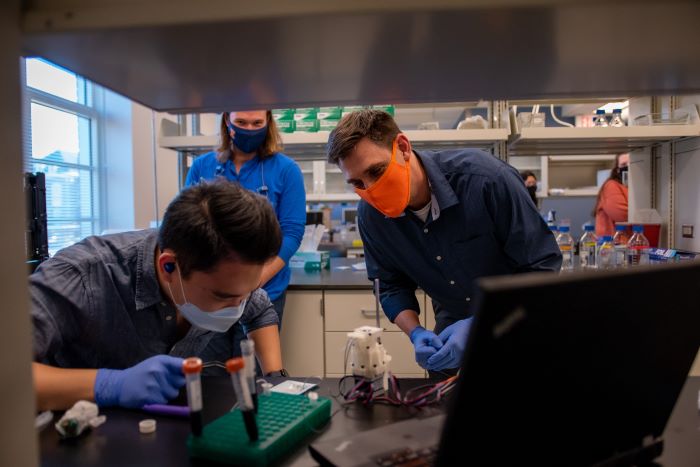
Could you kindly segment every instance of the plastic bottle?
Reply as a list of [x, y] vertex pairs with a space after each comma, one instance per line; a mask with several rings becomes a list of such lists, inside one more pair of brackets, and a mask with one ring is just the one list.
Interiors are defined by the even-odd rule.
[[615, 234], [613, 238], [613, 242], [615, 251], [615, 267], [620, 268], [626, 268], [626, 249], [629, 238], [626, 231], [626, 226], [622, 225], [615, 225]]
[[597, 255], [597, 268], [602, 270], [611, 269], [615, 268], [615, 249], [612, 236], [607, 235], [602, 237], [602, 242], [598, 248]]
[[633, 225], [633, 234], [628, 243], [626, 248], [627, 262], [628, 266], [644, 265], [649, 264], [650, 245], [648, 240], [643, 233], [643, 226], [639, 225]]
[[606, 115], [605, 110], [601, 109], [597, 109], [599, 110], [596, 110], [596, 116], [594, 120], [594, 126], [599, 127], [608, 127], [608, 121]]
[[558, 228], [556, 225], [552, 224], [551, 224], [547, 226], [554, 236], [556, 238], [558, 234]]
[[570, 227], [568, 226], [559, 226], [559, 233], [556, 240], [562, 255], [562, 263], [561, 270], [562, 272], [569, 271], [573, 271], [574, 267], [574, 242], [570, 234], [569, 235]]
[[625, 125], [624, 121], [622, 119], [622, 114], [621, 116], [622, 110], [620, 109], [615, 109], [614, 108], [612, 117], [609, 124], [610, 127], [624, 127]]
[[595, 228], [592, 224], [586, 224], [584, 227], [584, 233], [579, 241], [579, 255], [581, 267], [584, 269], [592, 269], [596, 267], [596, 252], [597, 238], [594, 232]]

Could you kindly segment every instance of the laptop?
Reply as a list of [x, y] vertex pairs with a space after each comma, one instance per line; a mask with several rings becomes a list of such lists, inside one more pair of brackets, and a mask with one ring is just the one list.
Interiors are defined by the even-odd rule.
[[[313, 458], [323, 465], [533, 465], [602, 466], [644, 464], [659, 456], [663, 448], [662, 434], [700, 346], [700, 262], [693, 262], [611, 271], [598, 271], [564, 275], [540, 273], [481, 279], [475, 305], [475, 318], [469, 334], [458, 383], [445, 416], [404, 421], [341, 439], [320, 440], [309, 447]], [[337, 450], [343, 442], [347, 449]]]

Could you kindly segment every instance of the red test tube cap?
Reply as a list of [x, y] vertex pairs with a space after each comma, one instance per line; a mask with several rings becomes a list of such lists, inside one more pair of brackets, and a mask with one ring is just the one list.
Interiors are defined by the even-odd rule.
[[237, 372], [243, 368], [245, 366], [243, 358], [239, 357], [235, 358], [232, 358], [226, 361], [226, 366], [227, 370], [229, 373], [233, 373]]
[[203, 364], [201, 359], [196, 357], [191, 357], [184, 360], [182, 366], [183, 373], [188, 374], [202, 373], [201, 372]]

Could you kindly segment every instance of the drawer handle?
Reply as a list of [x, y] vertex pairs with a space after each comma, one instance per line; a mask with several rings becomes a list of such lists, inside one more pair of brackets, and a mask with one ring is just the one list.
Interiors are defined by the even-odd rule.
[[369, 318], [375, 319], [377, 315], [377, 311], [375, 310], [373, 310], [361, 309], [361, 312], [364, 317]]

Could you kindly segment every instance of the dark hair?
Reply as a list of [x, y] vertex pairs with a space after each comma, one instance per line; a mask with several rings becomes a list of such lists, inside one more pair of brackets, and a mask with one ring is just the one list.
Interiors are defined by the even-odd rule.
[[622, 184], [622, 177], [620, 172], [619, 163], [620, 158], [626, 153], [617, 154], [613, 167], [607, 180], [603, 184], [600, 189], [597, 196], [592, 213], [593, 217], [597, 216], [597, 212], [601, 201], [601, 197], [603, 188], [609, 181], [613, 180], [621, 184]]
[[269, 202], [261, 196], [242, 188], [239, 184], [221, 180], [211, 182], [204, 182], [185, 189], [170, 203], [164, 215], [158, 241], [161, 251], [167, 248], [174, 250], [181, 273], [186, 278], [191, 271], [211, 271], [223, 258], [236, 258], [248, 263], [261, 264], [278, 254], [281, 244], [281, 230], [275, 214]]
[[522, 179], [524, 182], [527, 181], [528, 177], [532, 176], [536, 181], [537, 179], [537, 178], [535, 174], [531, 171], [527, 170], [519, 173]]
[[[276, 153], [281, 152], [283, 148], [282, 139], [276, 123], [270, 110], [266, 110], [266, 119], [267, 133], [264, 141], [257, 151], [257, 156], [261, 159], [265, 159], [271, 157]], [[231, 158], [232, 146], [232, 140], [227, 123], [231, 112], [223, 112], [220, 119], [220, 140], [219, 145], [216, 149], [217, 155], [217, 159], [220, 163], [224, 163]]]
[[390, 114], [380, 110], [365, 109], [350, 113], [342, 118], [336, 128], [330, 133], [327, 148], [327, 154], [328, 162], [336, 164], [350, 153], [355, 147], [359, 141], [366, 137], [377, 145], [392, 149], [393, 141], [401, 131]]

